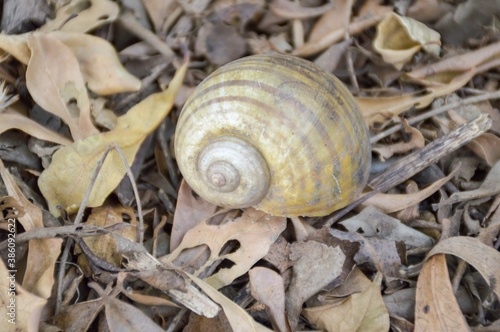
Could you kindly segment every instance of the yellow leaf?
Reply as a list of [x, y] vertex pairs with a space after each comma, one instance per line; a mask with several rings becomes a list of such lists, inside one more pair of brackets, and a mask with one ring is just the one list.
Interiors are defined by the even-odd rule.
[[28, 44], [32, 53], [26, 73], [26, 85], [33, 99], [45, 110], [59, 117], [69, 126], [72, 136], [76, 140], [98, 133], [97, 129], [93, 126], [90, 116], [90, 104], [78, 61], [70, 49], [54, 36], [40, 33], [35, 33], [28, 38]]
[[[70, 212], [75, 212], [81, 203], [88, 187], [93, 173], [99, 160], [109, 145], [114, 143], [122, 149], [128, 163], [131, 165], [142, 142], [161, 122], [168, 114], [173, 104], [176, 95], [182, 83], [187, 67], [187, 62], [178, 70], [169, 87], [166, 91], [154, 94], [148, 97], [128, 111], [125, 115], [119, 118], [116, 127], [111, 131], [88, 137], [73, 144], [59, 149], [53, 156], [51, 165], [41, 174], [38, 183], [41, 191], [48, 203], [51, 212], [57, 217], [60, 213], [57, 206]], [[113, 150], [108, 155], [97, 178], [88, 202], [89, 207], [101, 206], [107, 196], [115, 189], [125, 174], [126, 170], [117, 152]]]

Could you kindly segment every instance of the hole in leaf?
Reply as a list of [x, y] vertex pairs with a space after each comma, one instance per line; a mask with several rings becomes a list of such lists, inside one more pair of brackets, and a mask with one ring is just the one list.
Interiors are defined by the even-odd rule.
[[230, 240], [226, 242], [221, 249], [218, 255], [219, 256], [231, 253], [235, 253], [241, 246], [239, 241], [237, 240]]

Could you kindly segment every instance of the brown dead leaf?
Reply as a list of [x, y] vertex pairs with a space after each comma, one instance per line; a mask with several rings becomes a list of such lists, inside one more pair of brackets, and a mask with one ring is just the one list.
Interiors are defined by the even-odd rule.
[[221, 22], [218, 22], [214, 24], [207, 22], [200, 28], [196, 42], [195, 48], [197, 53], [205, 55], [210, 62], [219, 65], [223, 65], [233, 60], [235, 60], [245, 55], [247, 48], [245, 40], [238, 31], [236, 27], [227, 25]]
[[389, 315], [385, 306], [381, 293], [382, 274], [377, 273], [372, 283], [363, 292], [351, 295], [344, 301], [319, 307], [303, 309], [304, 315], [309, 322], [326, 331], [389, 331]]
[[221, 305], [230, 324], [234, 331], [251, 332], [261, 332], [272, 331], [262, 325], [254, 321], [252, 317], [242, 308], [234, 302], [230, 300], [214, 288], [208, 283], [200, 279], [193, 275], [185, 274], [199, 287], [214, 301]]
[[394, 241], [404, 241], [408, 248], [419, 247], [426, 247], [431, 246], [433, 242], [431, 238], [424, 234], [412, 228], [405, 225], [398, 220], [387, 215], [381, 212], [372, 206], [368, 206], [358, 215], [345, 220], [339, 223], [351, 232], [360, 232], [365, 236]]
[[386, 213], [393, 213], [405, 209], [421, 202], [436, 192], [452, 178], [457, 174], [459, 168], [457, 168], [447, 176], [433, 183], [426, 188], [414, 193], [406, 194], [387, 194], [379, 193], [368, 199], [364, 204], [375, 207]]
[[331, 9], [334, 5], [333, 1], [329, 1], [325, 4], [321, 6], [317, 7], [305, 7], [301, 6], [298, 2], [294, 2], [286, 0], [273, 0], [270, 6], [270, 10], [276, 15], [283, 18], [290, 19], [306, 19], [322, 15]]
[[307, 241], [305, 242], [296, 242], [291, 245], [291, 250], [290, 259], [294, 261], [293, 270], [293, 277], [287, 291], [285, 300], [288, 317], [292, 329], [296, 328], [303, 303], [339, 276], [341, 275], [343, 266], [346, 256], [339, 247], [330, 247], [315, 241]]
[[461, 202], [468, 200], [473, 200], [496, 195], [500, 193], [500, 160], [490, 170], [484, 181], [481, 186], [477, 189], [468, 191], [460, 192], [453, 193], [448, 199], [438, 204], [434, 204], [433, 207], [440, 207], [445, 205], [449, 205]]
[[[34, 239], [29, 241], [27, 262], [22, 285], [27, 291], [43, 298], [50, 298], [54, 281], [54, 273], [56, 262], [61, 252], [62, 239], [49, 238], [43, 239]], [[41, 209], [29, 201], [20, 190], [12, 176], [4, 166], [0, 158], [0, 173], [6, 188], [9, 195], [15, 198], [21, 205], [25, 213], [17, 218], [26, 232], [38, 228], [44, 228]], [[18, 267], [8, 265], [10, 269], [14, 270]]]
[[39, 331], [39, 322], [45, 305], [47, 300], [39, 297], [27, 291], [18, 284], [15, 280], [16, 272], [7, 269], [2, 259], [0, 262], [0, 325], [5, 332], [30, 331]]
[[270, 317], [274, 330], [282, 332], [292, 331], [288, 323], [285, 312], [285, 291], [283, 278], [277, 273], [268, 268], [260, 267], [255, 267], [249, 271], [250, 284], [252, 296], [258, 301], [263, 303], [266, 307], [266, 311]]
[[399, 70], [418, 52], [422, 50], [432, 54], [437, 57], [440, 52], [440, 37], [439, 33], [429, 28], [425, 25], [411, 18], [400, 16], [394, 13], [390, 13], [377, 25], [377, 35], [373, 42], [374, 49], [381, 54], [384, 61], [392, 65]]
[[202, 221], [208, 218], [214, 214], [217, 208], [217, 206], [204, 200], [204, 199], [199, 196], [194, 194], [192, 190], [189, 186], [186, 181], [182, 180], [178, 193], [177, 204], [174, 216], [170, 244], [170, 251], [172, 252], [178, 247], [187, 231], [188, 231]]
[[[105, 261], [119, 267], [122, 265], [122, 255], [119, 249], [116, 236], [119, 235], [135, 243], [136, 233], [136, 227], [125, 227], [114, 231], [113, 234], [108, 234], [83, 238], [83, 240], [94, 254]], [[104, 206], [93, 209], [86, 222], [87, 225], [92, 225], [101, 227], [105, 227], [118, 224], [126, 224], [130, 226], [136, 226], [137, 223], [135, 214], [133, 209], [120, 206], [104, 205]], [[85, 255], [79, 255], [78, 262], [88, 276], [91, 272]], [[126, 215], [131, 222], [127, 223], [123, 220]]]
[[461, 75], [454, 75], [444, 84], [427, 88], [426, 93], [422, 95], [410, 94], [394, 97], [356, 97], [356, 100], [366, 122], [371, 126], [377, 122], [383, 123], [386, 118], [390, 118], [398, 115], [412, 108], [421, 109], [430, 105], [435, 98], [446, 95], [457, 90], [466, 84], [475, 75], [475, 70], [470, 70], [461, 73]]
[[[332, 45], [344, 39], [345, 35], [345, 27], [331, 31], [323, 36], [319, 39], [312, 40], [307, 42], [293, 51], [292, 54], [298, 56], [305, 57], [313, 55], [326, 49]], [[392, 9], [383, 6], [379, 6], [373, 11], [366, 12], [355, 18], [353, 20], [349, 25], [348, 29], [350, 35], [354, 35], [358, 34], [379, 22], [387, 13], [392, 11]]]
[[104, 305], [104, 300], [101, 298], [82, 302], [71, 305], [62, 307], [60, 312], [51, 319], [55, 325], [65, 331], [83, 332], [88, 331], [97, 316], [101, 311]]
[[427, 258], [437, 254], [450, 254], [458, 257], [464, 260], [471, 265], [477, 270], [492, 289], [496, 295], [500, 297], [500, 284], [496, 281], [500, 280], [500, 253], [495, 249], [486, 245], [479, 240], [471, 237], [455, 236], [457, 237], [451, 237], [439, 242], [428, 254]]
[[500, 138], [493, 134], [485, 133], [467, 144], [467, 147], [488, 163], [488, 165], [493, 166], [500, 160]]
[[349, 232], [344, 232], [333, 229], [330, 229], [330, 233], [334, 238], [345, 241], [348, 241], [359, 245], [359, 249], [355, 254], [353, 258], [355, 262], [359, 265], [366, 263], [372, 264], [377, 270], [387, 276], [399, 278], [401, 277], [400, 272], [402, 261], [399, 251], [398, 244], [393, 241], [380, 239], [371, 237], [365, 237], [357, 233]]
[[28, 43], [32, 53], [26, 73], [26, 85], [33, 99], [45, 110], [61, 118], [69, 127], [74, 140], [78, 140], [98, 133], [90, 118], [90, 105], [84, 82], [81, 74], [79, 65], [71, 50], [54, 36], [37, 33], [29, 36]]
[[371, 150], [378, 153], [381, 161], [384, 161], [389, 158], [396, 154], [406, 153], [414, 149], [422, 149], [425, 145], [425, 139], [421, 132], [417, 129], [409, 125], [407, 119], [401, 119], [405, 130], [405, 134], [410, 136], [410, 141], [404, 141], [388, 145], [374, 145]]
[[[38, 183], [41, 191], [48, 203], [51, 213], [56, 216], [60, 214], [57, 205], [70, 212], [76, 211], [83, 199], [95, 168], [104, 151], [113, 143], [117, 144], [122, 150], [129, 164], [132, 163], [139, 148], [144, 139], [161, 123], [172, 107], [175, 97], [184, 77], [187, 67], [187, 62], [178, 70], [169, 87], [166, 91], [151, 95], [132, 108], [123, 116], [119, 118], [116, 127], [111, 131], [91, 136], [60, 149], [53, 155], [51, 164], [40, 176]], [[116, 151], [110, 151], [100, 171], [88, 202], [89, 207], [100, 206], [106, 198], [116, 187], [122, 179], [126, 171], [120, 157]]]
[[55, 30], [59, 30], [73, 32], [87, 32], [95, 29], [103, 25], [111, 23], [118, 17], [119, 11], [118, 3], [108, 0], [91, 0], [87, 1], [71, 0], [58, 10], [54, 19], [47, 22], [47, 23], [39, 29], [46, 32]]
[[106, 320], [110, 331], [147, 331], [160, 332], [164, 330], [154, 322], [140, 310], [132, 305], [116, 299], [113, 297], [117, 295], [109, 295], [95, 282], [91, 282], [88, 286], [96, 291], [103, 300], [106, 314]]
[[415, 331], [468, 331], [470, 330], [464, 317], [457, 303], [452, 289], [446, 264], [445, 255], [440, 254], [432, 257], [426, 261], [420, 273], [417, 284], [415, 311]]
[[343, 0], [339, 1], [336, 1], [333, 8], [330, 9], [322, 15], [314, 25], [309, 36], [309, 41], [311, 42], [317, 40], [321, 38], [326, 34], [332, 31], [339, 30], [344, 28], [348, 22], [345, 21], [349, 19], [345, 13], [348, 10], [347, 5], [350, 1]]
[[[217, 289], [229, 284], [235, 279], [248, 271], [256, 262], [267, 254], [271, 245], [286, 227], [286, 217], [273, 217], [251, 208], [247, 208], [241, 217], [231, 222], [221, 225], [210, 225], [205, 222], [199, 224], [186, 233], [180, 245], [171, 254], [159, 260], [166, 264], [172, 263], [182, 255], [185, 250], [205, 246], [209, 248], [209, 255], [207, 259], [195, 274], [199, 273], [218, 260], [228, 260], [235, 264], [229, 268], [222, 269], [205, 280]], [[221, 250], [230, 242], [236, 245], [235, 252], [225, 253]]]
[[500, 41], [484, 47], [477, 50], [454, 56], [435, 63], [430, 64], [416, 69], [406, 74], [408, 78], [421, 84], [428, 86], [433, 86], [443, 84], [448, 84], [448, 82], [454, 81], [456, 77], [460, 76], [465, 73], [472, 71], [475, 73], [480, 73], [498, 66], [498, 61], [500, 57]]

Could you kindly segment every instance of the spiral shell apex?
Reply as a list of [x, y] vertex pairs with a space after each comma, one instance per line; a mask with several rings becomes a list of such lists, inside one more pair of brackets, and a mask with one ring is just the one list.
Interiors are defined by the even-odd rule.
[[252, 206], [273, 215], [290, 216], [323, 216], [343, 207], [360, 194], [367, 181], [371, 159], [369, 138], [365, 124], [353, 97], [338, 79], [308, 61], [291, 56], [277, 55], [256, 55], [236, 60], [218, 69], [202, 82], [187, 101], [182, 111], [177, 125], [175, 141], [175, 152], [180, 171], [193, 190], [208, 201], [221, 206], [239, 208]]

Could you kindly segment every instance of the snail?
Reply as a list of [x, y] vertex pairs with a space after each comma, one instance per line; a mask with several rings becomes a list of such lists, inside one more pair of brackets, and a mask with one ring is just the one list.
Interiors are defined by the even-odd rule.
[[365, 123], [352, 95], [336, 77], [304, 59], [286, 55], [255, 55], [236, 60], [219, 68], [202, 81], [185, 103], [178, 120], [175, 136], [175, 154], [179, 168], [185, 180], [196, 193], [213, 204], [233, 208], [253, 207], [276, 216], [323, 216], [343, 207], [361, 193], [368, 179], [371, 156], [369, 138]]

